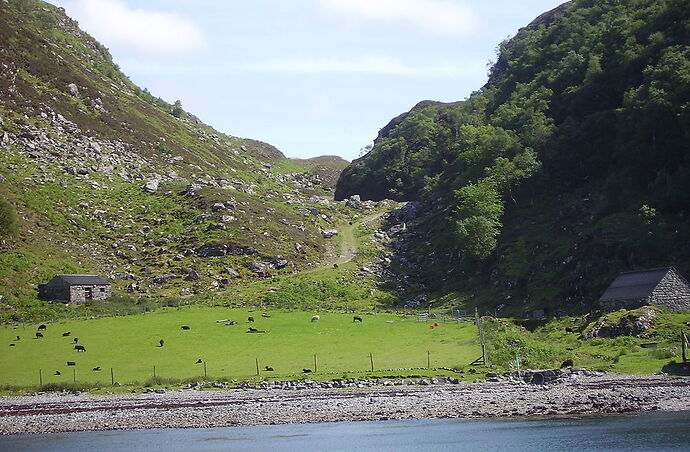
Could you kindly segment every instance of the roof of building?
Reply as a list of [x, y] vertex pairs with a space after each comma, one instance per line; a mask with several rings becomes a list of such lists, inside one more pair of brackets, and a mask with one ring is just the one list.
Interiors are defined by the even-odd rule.
[[62, 283], [68, 285], [110, 285], [110, 283], [102, 278], [96, 275], [78, 275], [64, 274], [62, 275], [56, 275], [51, 281], [51, 283]]
[[665, 266], [664, 268], [659, 268], [647, 270], [622, 273], [615, 279], [600, 298], [599, 301], [603, 301], [638, 298], [649, 296], [666, 274], [674, 268]]

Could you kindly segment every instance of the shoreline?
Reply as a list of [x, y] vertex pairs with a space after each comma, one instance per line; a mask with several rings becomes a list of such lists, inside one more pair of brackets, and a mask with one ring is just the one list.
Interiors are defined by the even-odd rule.
[[488, 383], [443, 383], [427, 386], [378, 386], [365, 388], [284, 390], [276, 389], [184, 390], [103, 396], [86, 394], [51, 393], [0, 398], [0, 435], [86, 431], [127, 430], [162, 428], [198, 428], [282, 424], [438, 418], [500, 418], [577, 416], [631, 413], [656, 410], [669, 411], [690, 410], [690, 377], [606, 375], [594, 377], [579, 377], [547, 385], [535, 385], [504, 381]]

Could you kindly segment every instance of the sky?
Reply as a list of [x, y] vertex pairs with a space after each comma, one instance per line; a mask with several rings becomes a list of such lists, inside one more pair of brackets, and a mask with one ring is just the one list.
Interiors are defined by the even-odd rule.
[[180, 99], [184, 109], [218, 130], [229, 135], [257, 139], [272, 144], [289, 157], [306, 158], [322, 155], [338, 155], [348, 160], [356, 158], [390, 120], [422, 100], [456, 101], [465, 99], [486, 82], [489, 62], [494, 60], [497, 45], [542, 13], [560, 5], [560, 0], [148, 0], [48, 0], [79, 22], [80, 26], [109, 49], [116, 63], [134, 83], [171, 103]]

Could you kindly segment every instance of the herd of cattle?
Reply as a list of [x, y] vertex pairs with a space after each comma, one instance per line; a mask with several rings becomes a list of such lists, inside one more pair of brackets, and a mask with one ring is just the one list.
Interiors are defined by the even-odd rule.
[[[80, 338], [76, 337], [73, 337], [71, 342], [69, 343], [73, 345], [73, 349], [77, 352], [85, 352], [87, 351], [85, 346], [78, 344]], [[35, 339], [42, 339], [46, 336], [42, 333], [48, 329], [46, 324], [39, 325], [35, 334]], [[21, 336], [17, 335], [14, 342], [9, 344], [9, 346], [16, 346], [16, 342], [21, 341]], [[76, 366], [76, 361], [66, 361], [66, 366]], [[70, 331], [62, 333], [62, 337], [71, 337], [71, 332]], [[96, 372], [101, 370], [100, 366], [97, 366], [91, 369]], [[56, 369], [53, 375], [59, 376], [62, 373]]]
[[[87, 351], [85, 346], [78, 344], [79, 338], [73, 336], [71, 344], [76, 352], [85, 352]], [[35, 339], [42, 339], [46, 336], [42, 333], [47, 330], [47, 325], [41, 323], [35, 333]], [[231, 321], [226, 318], [221, 320], [216, 320], [216, 323], [221, 323], [227, 326], [238, 325], [238, 321]], [[262, 330], [251, 327], [248, 327], [247, 333], [266, 333], [266, 330]], [[318, 322], [320, 319], [320, 315], [312, 315], [310, 322]], [[353, 322], [363, 322], [363, 318], [356, 314], [353, 318]], [[16, 346], [16, 342], [20, 341], [21, 337], [17, 334], [15, 341], [8, 346]], [[179, 328], [186, 331], [191, 330], [190, 325], [183, 325]], [[256, 319], [252, 316], [248, 316], [247, 323], [254, 323]], [[71, 331], [63, 332], [61, 337], [71, 337]], [[160, 339], [158, 343], [158, 347], [163, 347], [165, 343], [165, 339]], [[66, 366], [76, 366], [76, 361], [67, 361]], [[273, 367], [269, 366], [265, 366], [264, 371], [274, 371]], [[95, 372], [101, 371], [101, 366], [97, 366], [91, 369]], [[264, 318], [271, 318], [270, 314], [260, 314]], [[57, 369], [53, 375], [59, 376], [62, 373]], [[313, 370], [305, 368], [302, 372], [309, 373]], [[196, 364], [204, 363], [201, 359], [197, 359]]]

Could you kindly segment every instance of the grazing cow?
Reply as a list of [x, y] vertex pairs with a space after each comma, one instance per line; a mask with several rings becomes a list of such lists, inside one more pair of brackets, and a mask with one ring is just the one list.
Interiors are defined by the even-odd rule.
[[260, 330], [250, 327], [247, 332], [248, 333], [265, 333], [265, 330]]
[[17, 335], [16, 338], [17, 342], [18, 341], [20, 340], [20, 336]]
[[362, 322], [363, 320], [361, 316], [359, 316], [355, 315], [354, 317], [353, 315], [353, 323], [356, 322]]
[[340, 266], [336, 263], [334, 263], [333, 266], [334, 268], [338, 268]]
[[41, 324], [38, 328], [38, 331], [45, 330], [47, 329], [47, 326], [45, 324]]
[[272, 317], [268, 314], [262, 314], [260, 315], [264, 318], [269, 318]]
[[82, 352], [86, 352], [86, 350], [84, 346], [80, 345], [75, 345], [74, 348], [77, 352], [84, 351]]
[[159, 347], [163, 347], [165, 342], [163, 339], [160, 339], [159, 343]]
[[58, 376], [61, 375], [61, 372], [56, 370], [54, 374], [54, 375]]
[[237, 325], [239, 323], [235, 321], [231, 321], [231, 322], [224, 324], [227, 326]]
[[76, 364], [76, 362], [68, 361], [67, 362], [67, 366], [75, 366]]
[[100, 366], [99, 366], [92, 368], [92, 371], [101, 371], [101, 370]]
[[311, 369], [303, 368], [303, 373], [311, 373], [312, 371]]
[[181, 329], [185, 330], [189, 330], [191, 329], [190, 326], [184, 325], [180, 327], [182, 328]]
[[63, 335], [61, 336], [66, 337], [71, 335], [71, 332], [66, 332], [61, 334]]
[[15, 346], [17, 344], [11, 343], [9, 344], [10, 348], [11, 346]]
[[78, 343], [79, 340], [78, 337], [74, 337], [73, 339], [73, 343], [76, 343], [74, 344]]
[[253, 322], [256, 320], [251, 316], [249, 316], [247, 320], [249, 322]]
[[214, 322], [219, 323], [224, 323], [229, 321], [229, 319], [223, 319], [221, 320], [217, 320]]
[[315, 322], [320, 320], [320, 316], [319, 315], [315, 315], [311, 317], [311, 322]]
[[42, 338], [44, 337], [42, 333], [38, 332], [35, 333], [37, 339], [38, 338]]
[[274, 371], [274, 369], [273, 368], [269, 366], [265, 366], [265, 371]]
[[561, 364], [560, 368], [573, 367], [574, 365], [574, 363], [572, 359], [567, 359]]
[[200, 359], [199, 359], [194, 363], [199, 364], [204, 362]]

